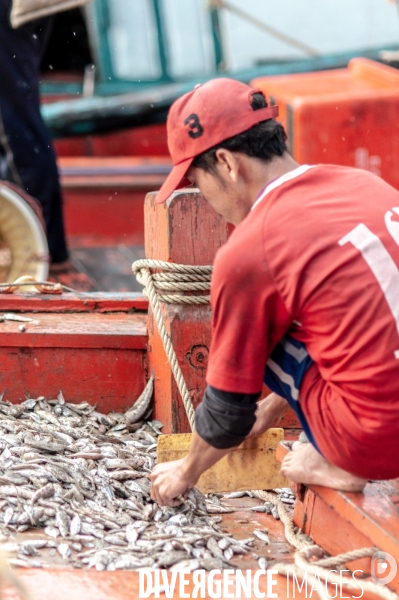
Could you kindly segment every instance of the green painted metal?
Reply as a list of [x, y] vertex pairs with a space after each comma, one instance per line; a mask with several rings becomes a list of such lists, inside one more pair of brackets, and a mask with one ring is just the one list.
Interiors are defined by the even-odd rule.
[[219, 71], [224, 69], [224, 54], [222, 34], [220, 23], [219, 12], [217, 8], [210, 7], [210, 14], [212, 29], [212, 35], [214, 48], [216, 68]]
[[159, 54], [162, 76], [160, 79], [160, 82], [171, 82], [172, 80], [169, 74], [166, 38], [166, 33], [164, 29], [164, 21], [162, 17], [161, 7], [159, 0], [153, 0], [153, 7], [154, 11], [157, 30], [158, 44]]
[[92, 20], [89, 27], [89, 34], [95, 58], [96, 70], [96, 76], [99, 81], [106, 83], [114, 80], [113, 70], [108, 37], [109, 19], [109, 13], [107, 0], [95, 0], [88, 8], [86, 13]]

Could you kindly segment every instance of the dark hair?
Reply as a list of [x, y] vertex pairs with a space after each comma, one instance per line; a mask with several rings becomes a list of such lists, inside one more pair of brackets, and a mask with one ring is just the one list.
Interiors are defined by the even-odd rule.
[[[208, 172], [215, 172], [216, 156], [216, 151], [221, 148], [227, 149], [232, 152], [239, 152], [251, 157], [267, 162], [271, 161], [274, 156], [282, 156], [287, 149], [286, 144], [287, 137], [282, 125], [273, 119], [268, 119], [257, 124], [249, 129], [218, 144], [196, 157], [193, 162], [193, 166], [200, 168]], [[252, 96], [251, 105], [254, 111], [264, 108], [268, 106], [266, 99], [262, 92], [255, 92]]]

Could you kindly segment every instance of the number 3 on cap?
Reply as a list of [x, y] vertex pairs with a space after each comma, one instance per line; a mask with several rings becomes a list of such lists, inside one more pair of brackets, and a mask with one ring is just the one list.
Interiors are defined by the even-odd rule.
[[188, 132], [189, 137], [195, 139], [203, 135], [204, 130], [199, 120], [199, 118], [197, 114], [193, 113], [186, 118], [184, 122], [184, 125], [188, 125], [190, 129]]
[[[399, 334], [399, 271], [391, 256], [379, 238], [369, 230], [367, 226], [363, 224], [359, 224], [338, 242], [341, 246], [349, 242], [359, 251], [371, 270], [381, 288], [395, 321], [397, 330]], [[399, 350], [395, 350], [395, 358], [399, 359]]]

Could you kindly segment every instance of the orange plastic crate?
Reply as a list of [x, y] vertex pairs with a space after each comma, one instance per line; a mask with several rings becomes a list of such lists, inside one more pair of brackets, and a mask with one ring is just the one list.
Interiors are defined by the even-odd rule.
[[355, 58], [349, 63], [347, 68], [327, 71], [259, 78], [252, 81], [253, 86], [261, 89], [272, 103], [279, 105], [281, 120], [287, 131], [290, 151], [295, 159], [302, 164], [330, 163], [357, 167], [368, 170], [378, 175], [395, 187], [399, 189], [399, 71], [371, 60], [362, 58]]

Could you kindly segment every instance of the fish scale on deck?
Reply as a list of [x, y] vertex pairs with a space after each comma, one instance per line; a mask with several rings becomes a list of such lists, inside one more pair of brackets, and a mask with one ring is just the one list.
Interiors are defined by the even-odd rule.
[[[150, 568], [195, 569], [212, 569], [232, 566], [229, 562], [234, 556], [250, 552], [255, 539], [237, 540], [224, 533], [218, 525], [222, 514], [233, 510], [220, 502], [220, 495], [203, 496], [196, 490], [191, 491], [184, 505], [176, 508], [161, 508], [149, 498], [149, 475], [156, 461], [156, 445], [161, 425], [158, 421], [135, 421], [149, 415], [148, 388], [135, 406], [126, 413], [100, 414], [88, 403], [74, 404], [66, 402], [61, 392], [56, 400], [28, 399], [19, 406], [0, 400], [0, 533], [3, 551], [16, 553], [15, 557], [9, 559], [10, 564], [23, 567], [51, 567], [39, 550], [49, 549], [50, 555], [57, 552], [71, 568], [93, 568], [105, 570]], [[21, 542], [15, 541], [15, 534], [37, 528], [38, 537]], [[268, 543], [266, 532], [256, 537]]]

